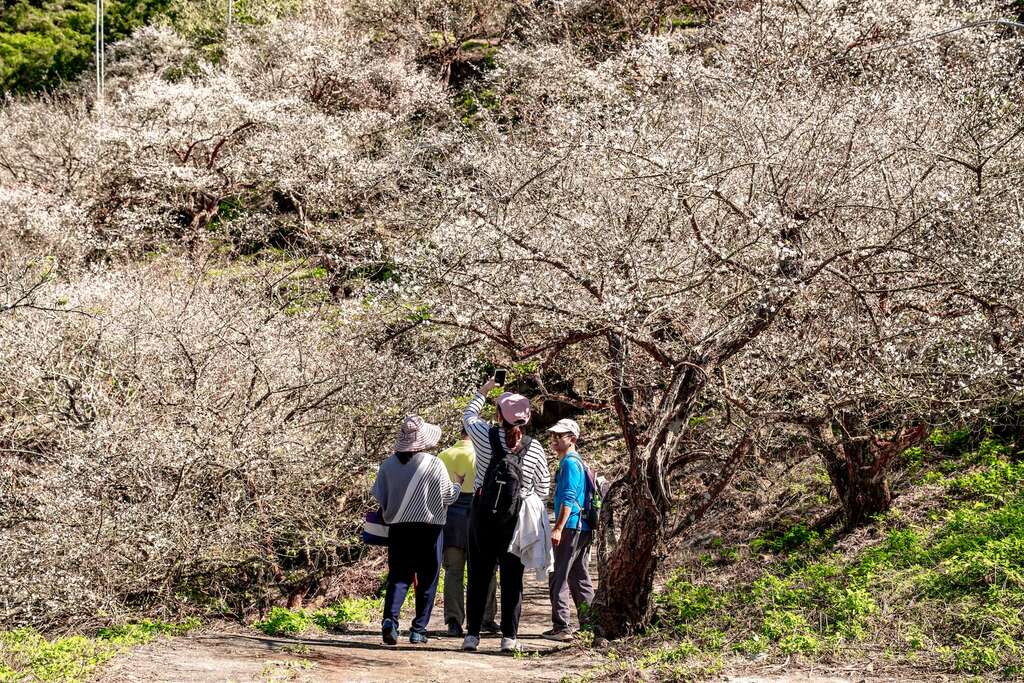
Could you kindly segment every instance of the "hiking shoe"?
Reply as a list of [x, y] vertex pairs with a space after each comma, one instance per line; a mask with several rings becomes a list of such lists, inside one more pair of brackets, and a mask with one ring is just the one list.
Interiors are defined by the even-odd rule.
[[447, 624], [447, 635], [450, 637], [462, 637], [464, 634], [462, 629], [461, 624], [451, 619]]
[[428, 642], [428, 638], [426, 634], [422, 632], [413, 630], [414, 631], [410, 631], [409, 638], [409, 642], [413, 644], [423, 644]]
[[573, 632], [567, 628], [553, 628], [542, 633], [542, 636], [547, 639], [559, 642], [569, 642], [573, 640]]
[[397, 623], [389, 618], [382, 621], [382, 636], [384, 644], [393, 645], [397, 645], [398, 631]]
[[500, 632], [500, 626], [496, 621], [491, 620], [491, 621], [486, 622], [481, 625], [481, 631], [485, 633], [492, 634], [496, 634]]
[[462, 646], [462, 650], [467, 651], [476, 651], [479, 645], [480, 639], [478, 636], [470, 635], [466, 635], [463, 642]]
[[500, 645], [500, 650], [503, 652], [514, 652], [520, 650], [520, 646], [516, 638], [502, 637]]

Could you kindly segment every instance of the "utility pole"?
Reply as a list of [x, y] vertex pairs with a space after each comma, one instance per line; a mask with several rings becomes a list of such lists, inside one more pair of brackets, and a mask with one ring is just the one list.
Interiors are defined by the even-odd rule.
[[95, 58], [96, 60], [96, 99], [98, 107], [102, 107], [104, 99], [105, 75], [105, 27], [104, 23], [105, 5], [104, 0], [96, 0]]
[[226, 34], [226, 39], [230, 37], [231, 30], [233, 21], [233, 0], [227, 0], [227, 11]]

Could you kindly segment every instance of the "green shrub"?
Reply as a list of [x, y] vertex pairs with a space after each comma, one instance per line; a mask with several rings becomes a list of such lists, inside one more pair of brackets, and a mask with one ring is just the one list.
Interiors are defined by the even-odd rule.
[[865, 551], [852, 571], [862, 576], [869, 576], [873, 573], [888, 571], [893, 569], [910, 567], [924, 561], [927, 553], [921, 534], [916, 528], [891, 530], [880, 544]]
[[[350, 623], [373, 623], [382, 610], [382, 599], [375, 597], [348, 598], [328, 607], [313, 611], [302, 609], [289, 609], [282, 607], [272, 607], [264, 620], [252, 623], [253, 628], [271, 636], [298, 634], [317, 628], [325, 630], [344, 630]], [[413, 598], [413, 591], [409, 591], [406, 600], [406, 607]]]
[[266, 619], [252, 624], [254, 628], [268, 635], [273, 636], [305, 632], [310, 629], [313, 624], [312, 616], [305, 610], [301, 609], [291, 610], [281, 607], [272, 607], [268, 613]]
[[930, 443], [936, 448], [949, 455], [958, 455], [964, 453], [970, 446], [972, 435], [971, 430], [964, 428], [952, 431], [947, 431], [937, 427], [929, 436]]
[[771, 641], [776, 642], [783, 653], [790, 654], [796, 653], [808, 655], [813, 654], [820, 648], [820, 642], [813, 632], [806, 618], [797, 612], [784, 610], [769, 610], [765, 615], [762, 626], [762, 634]]
[[199, 626], [198, 620], [191, 619], [178, 625], [149, 620], [101, 629], [94, 638], [80, 635], [51, 639], [28, 627], [0, 633], [0, 682], [32, 680], [71, 683], [87, 680], [100, 665], [132, 646], [143, 644], [163, 635], [180, 635]]
[[751, 548], [756, 551], [766, 550], [777, 554], [804, 553], [813, 553], [822, 549], [826, 544], [826, 540], [821, 533], [813, 530], [803, 523], [798, 523], [783, 532], [754, 539], [751, 543]]
[[644, 668], [652, 666], [668, 664], [683, 661], [699, 653], [699, 649], [692, 643], [685, 641], [671, 647], [654, 649], [638, 661], [639, 665]]
[[1024, 483], [1024, 462], [1018, 463], [1012, 463], [1001, 460], [996, 460], [983, 470], [964, 475], [951, 480], [946, 483], [948, 489], [952, 494], [963, 497], [980, 497], [987, 498], [997, 501], [1003, 501]]
[[954, 671], [961, 673], [982, 673], [992, 671], [998, 668], [1001, 660], [1000, 653], [998, 648], [987, 644], [982, 640], [959, 635], [958, 638], [963, 644], [953, 650], [954, 662]]
[[720, 608], [724, 602], [716, 591], [708, 587], [694, 585], [681, 573], [669, 581], [662, 593], [658, 595], [656, 599], [662, 624], [668, 628], [680, 629]]
[[831, 630], [847, 639], [858, 640], [864, 637], [868, 620], [872, 615], [878, 611], [878, 606], [868, 590], [864, 586], [854, 585], [833, 590], [828, 593], [828, 603], [825, 613], [831, 623]]
[[326, 630], [343, 630], [351, 623], [372, 623], [380, 614], [382, 607], [382, 601], [377, 598], [348, 598], [330, 607], [319, 610], [312, 617], [314, 623], [319, 627]]

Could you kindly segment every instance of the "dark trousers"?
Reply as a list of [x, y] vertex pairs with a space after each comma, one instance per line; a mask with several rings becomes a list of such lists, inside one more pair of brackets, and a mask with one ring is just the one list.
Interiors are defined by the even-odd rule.
[[[466, 592], [463, 577], [463, 572], [467, 564], [468, 551], [464, 548], [446, 546], [443, 550], [442, 560], [445, 571], [445, 579], [443, 592], [444, 598], [444, 615], [446, 624], [452, 622], [457, 623], [461, 626], [465, 621], [465, 596]], [[496, 583], [493, 576], [488, 591], [486, 606], [483, 618], [484, 622], [494, 621], [497, 612], [496, 601]]]
[[595, 593], [589, 574], [589, 563], [592, 532], [573, 529], [563, 529], [559, 545], [554, 548], [554, 570], [549, 576], [549, 592], [552, 609], [552, 621], [555, 629], [564, 629], [569, 627], [570, 612], [569, 605], [570, 593], [579, 617], [582, 604], [591, 604]]
[[512, 539], [518, 519], [514, 518], [505, 524], [496, 524], [474, 507], [470, 520], [469, 547], [469, 582], [467, 600], [467, 634], [479, 636], [489, 589], [496, 565], [499, 569], [501, 614], [501, 630], [503, 636], [513, 638], [517, 635], [522, 606], [524, 566], [519, 558], [506, 551]]
[[383, 619], [392, 619], [397, 627], [399, 613], [411, 584], [416, 578], [415, 597], [415, 616], [410, 630], [425, 633], [429, 622], [436, 592], [441, 560], [442, 526], [419, 523], [390, 524], [388, 542], [388, 572], [383, 613]]

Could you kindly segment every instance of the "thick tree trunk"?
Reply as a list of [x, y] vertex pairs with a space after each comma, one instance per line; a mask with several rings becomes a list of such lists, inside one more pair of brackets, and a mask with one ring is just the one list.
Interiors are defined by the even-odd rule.
[[639, 502], [631, 499], [621, 523], [622, 533], [604, 571], [605, 580], [600, 583], [594, 602], [594, 624], [599, 635], [612, 639], [641, 631], [649, 625], [652, 613], [651, 599], [659, 558], [656, 550], [664, 539], [665, 529], [664, 517], [652, 506], [651, 501]]
[[[831, 454], [825, 454], [824, 460], [831, 481], [839, 497], [843, 511], [844, 526], [849, 530], [870, 521], [875, 515], [885, 512], [890, 508], [892, 500], [887, 478], [887, 470], [882, 469], [877, 475], [873, 475], [871, 466], [850, 467], [854, 462], [863, 461], [855, 455], [852, 459], [838, 458]], [[857, 448], [854, 444], [848, 448]]]
[[917, 426], [904, 431], [902, 427], [890, 440], [880, 438], [871, 428], [864, 416], [845, 413], [838, 422], [822, 421], [815, 423], [811, 429], [812, 439], [822, 457], [829, 476], [842, 504], [845, 529], [852, 529], [868, 522], [875, 516], [889, 510], [893, 499], [888, 484], [889, 469], [894, 458], [905, 449], [924, 438], [926, 432], [924, 426]]

